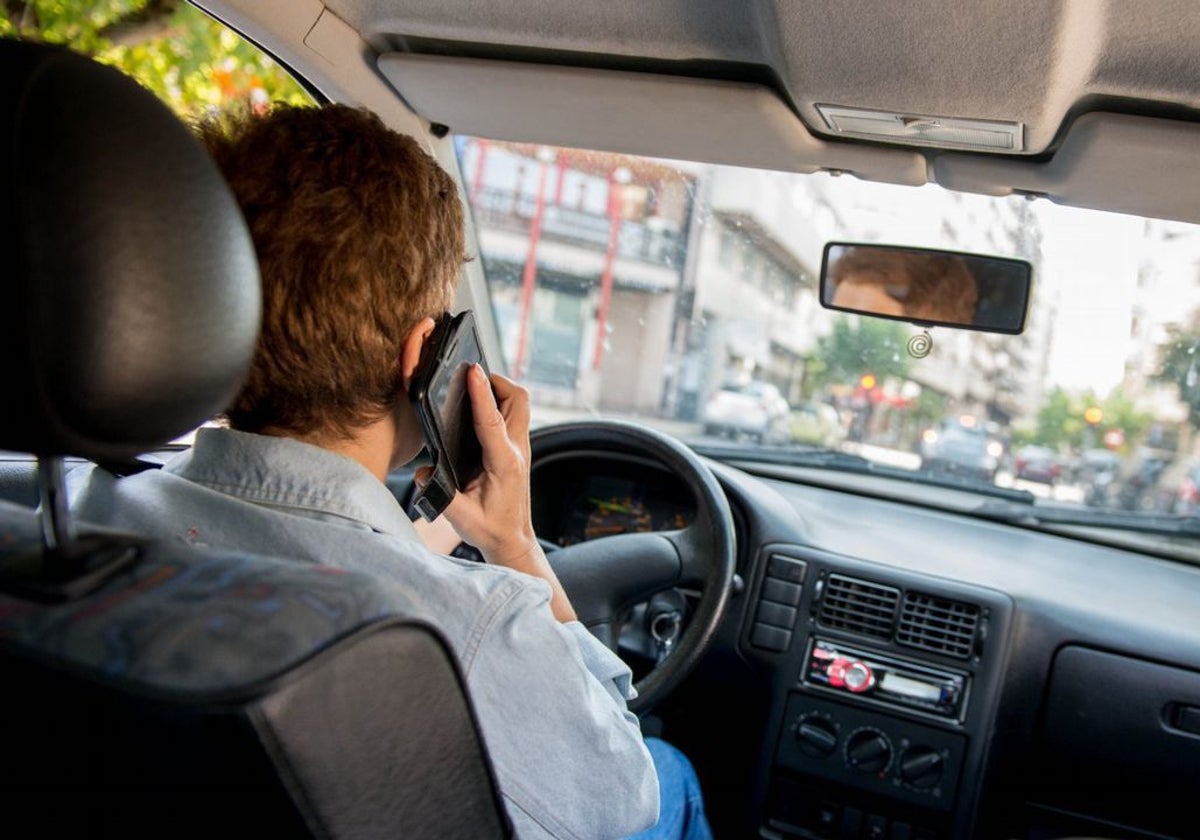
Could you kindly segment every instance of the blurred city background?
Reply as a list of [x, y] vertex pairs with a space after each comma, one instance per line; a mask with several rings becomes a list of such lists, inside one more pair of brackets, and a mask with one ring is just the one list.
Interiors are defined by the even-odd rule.
[[[1066, 501], [1166, 512], [1190, 512], [1196, 492], [1190, 470], [1195, 444], [1195, 313], [1200, 307], [1200, 232], [1190, 226], [1062, 208], [1018, 198], [999, 199], [865, 183], [850, 177], [778, 173], [459, 137], [460, 161], [509, 370], [529, 385], [542, 422], [587, 414], [635, 417], [691, 441], [825, 446], [897, 466], [952, 472]], [[1034, 297], [1025, 331], [1019, 336], [934, 328], [930, 355], [919, 359], [907, 351], [918, 327], [822, 310], [817, 289], [823, 244], [844, 238], [941, 247], [1023, 258], [1035, 265]]]

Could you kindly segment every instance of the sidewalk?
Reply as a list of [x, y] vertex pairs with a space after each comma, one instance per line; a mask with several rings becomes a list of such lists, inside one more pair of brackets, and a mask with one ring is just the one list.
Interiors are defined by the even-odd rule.
[[921, 461], [920, 456], [915, 453], [868, 444], [846, 441], [837, 446], [840, 450], [849, 454], [858, 455], [868, 460], [890, 466], [913, 470], [919, 469]]

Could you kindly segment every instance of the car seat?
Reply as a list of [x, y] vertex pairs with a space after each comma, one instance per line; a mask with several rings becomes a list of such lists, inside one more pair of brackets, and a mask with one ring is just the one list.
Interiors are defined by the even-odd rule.
[[0, 789], [6, 827], [47, 836], [507, 837], [511, 833], [465, 687], [451, 651], [415, 605], [380, 581], [308, 564], [149, 540], [72, 521], [64, 495], [63, 456], [111, 464], [131, 459], [189, 430], [222, 409], [247, 371], [257, 335], [260, 301], [256, 260], [245, 224], [218, 170], [184, 126], [149, 93], [118, 72], [61, 48], [0, 40], [0, 132], [8, 151], [0, 251], [10, 266], [0, 278], [0, 356], [7, 407], [0, 414], [0, 448], [36, 454], [40, 508], [0, 501]]

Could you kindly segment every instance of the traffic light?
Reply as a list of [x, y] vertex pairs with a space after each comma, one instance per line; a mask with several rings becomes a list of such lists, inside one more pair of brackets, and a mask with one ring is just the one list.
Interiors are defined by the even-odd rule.
[[1089, 406], [1084, 413], [1084, 419], [1089, 425], [1096, 426], [1103, 420], [1103, 412], [1098, 406]]
[[865, 390], [871, 390], [875, 388], [877, 383], [875, 376], [869, 373], [861, 376], [859, 384]]

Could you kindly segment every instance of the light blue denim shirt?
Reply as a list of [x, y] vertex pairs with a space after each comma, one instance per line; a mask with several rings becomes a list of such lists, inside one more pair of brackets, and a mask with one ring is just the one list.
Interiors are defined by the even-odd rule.
[[368, 573], [399, 584], [416, 603], [422, 604], [458, 655], [509, 814], [520, 838], [617, 838], [647, 827], [658, 818], [658, 782], [636, 718], [625, 706], [632, 693], [630, 669], [577, 622], [558, 623], [549, 609], [550, 590], [545, 581], [507, 569], [438, 555], [425, 548], [397, 500], [383, 484], [354, 460], [299, 441], [219, 429], [200, 430], [193, 448], [163, 468], [119, 479], [102, 470], [84, 467], [69, 476], [73, 511], [82, 519], [156, 537], [294, 559]]

